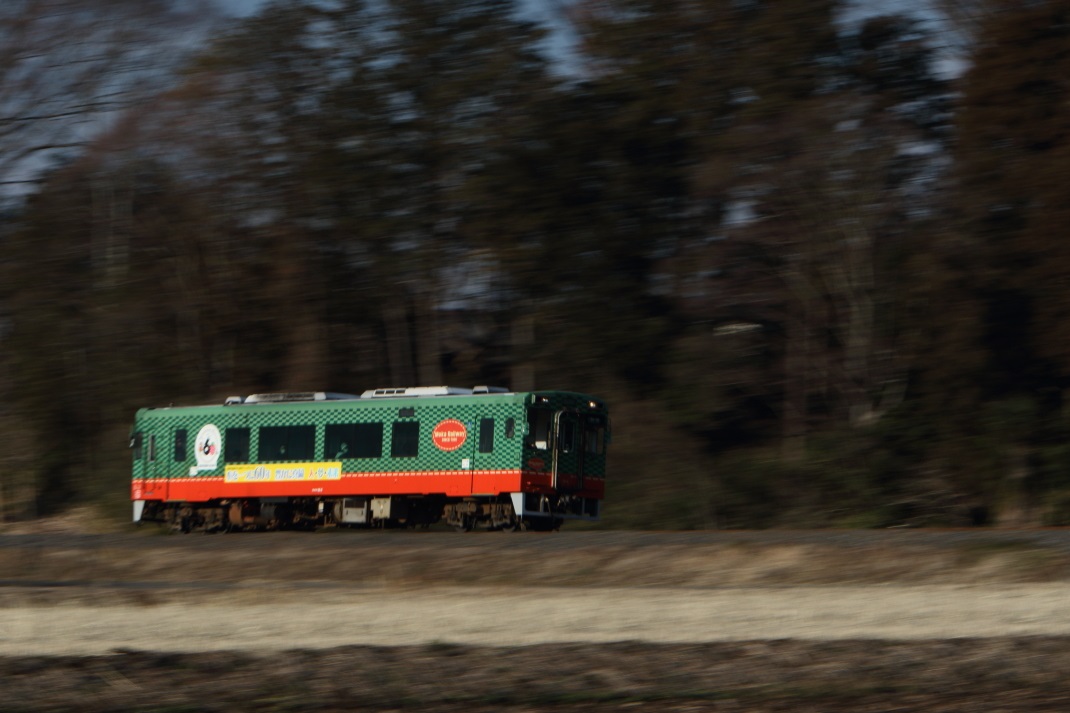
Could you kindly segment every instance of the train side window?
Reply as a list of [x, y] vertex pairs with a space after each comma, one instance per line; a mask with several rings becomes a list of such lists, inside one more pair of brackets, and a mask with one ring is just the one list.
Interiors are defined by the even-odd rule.
[[515, 418], [510, 417], [506, 420], [505, 425], [505, 437], [508, 439], [512, 439], [515, 435], [515, 431], [516, 423]]
[[264, 426], [259, 429], [258, 459], [260, 462], [313, 460], [314, 456], [315, 426]]
[[155, 462], [156, 458], [156, 439], [155, 435], [149, 435], [148, 458], [148, 462]]
[[354, 457], [359, 458], [381, 458], [383, 450], [383, 422], [356, 424], [356, 435]]
[[143, 455], [143, 434], [140, 432], [136, 432], [131, 441], [131, 447], [133, 450], [133, 459], [137, 461], [141, 460]]
[[175, 462], [182, 462], [186, 460], [187, 434], [187, 429], [177, 429], [175, 432], [173, 457]]
[[481, 418], [479, 428], [479, 441], [478, 452], [483, 453], [489, 453], [493, 452], [494, 446], [494, 418]]
[[224, 460], [229, 463], [241, 463], [249, 461], [250, 445], [250, 428], [229, 428], [225, 430], [224, 439]]
[[325, 442], [324, 457], [330, 459], [353, 458], [377, 458], [382, 457], [383, 423], [374, 423], [336, 424], [327, 425], [325, 431]]
[[419, 435], [419, 423], [414, 421], [393, 422], [392, 433], [391, 457], [418, 457]]
[[533, 410], [529, 412], [529, 430], [530, 436], [528, 445], [537, 449], [548, 450], [551, 419], [551, 412], [546, 410]]

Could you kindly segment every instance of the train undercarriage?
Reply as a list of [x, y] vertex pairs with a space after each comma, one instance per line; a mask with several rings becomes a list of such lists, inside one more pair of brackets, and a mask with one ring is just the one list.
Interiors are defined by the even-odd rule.
[[333, 527], [378, 529], [399, 528], [426, 528], [441, 522], [459, 531], [488, 530], [511, 531], [549, 531], [558, 529], [565, 519], [597, 519], [600, 503], [596, 499], [557, 495], [551, 496], [529, 493], [510, 493], [494, 498], [448, 498], [444, 496], [360, 496], [333, 498], [273, 498], [217, 500], [200, 503], [153, 501], [141, 501], [135, 504], [135, 521], [161, 523], [178, 532], [227, 532], [281, 530], [310, 530]]

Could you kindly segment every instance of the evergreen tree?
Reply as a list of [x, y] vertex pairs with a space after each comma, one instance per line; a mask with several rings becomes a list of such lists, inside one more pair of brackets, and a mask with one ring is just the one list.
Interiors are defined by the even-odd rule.
[[1070, 69], [1070, 3], [1052, 0], [1034, 3], [1004, 2], [984, 22], [970, 71], [965, 78], [959, 120], [958, 170], [961, 188], [960, 201], [969, 232], [975, 239], [986, 264], [987, 342], [992, 354], [990, 393], [1034, 392], [1048, 387], [1065, 388], [1070, 382], [1070, 290], [1070, 248], [1063, 236], [1070, 225], [1070, 209], [1062, 196], [1070, 169], [1070, 90], [1061, 79]]
[[1064, 237], [1070, 218], [1063, 192], [1070, 170], [1070, 89], [1062, 79], [1070, 69], [1070, 4], [1062, 0], [1023, 2], [1001, 0], [985, 4], [974, 25], [975, 45], [957, 113], [956, 174], [958, 194], [955, 204], [960, 216], [960, 281], [976, 305], [975, 325], [957, 349], [976, 363], [968, 373], [974, 383], [958, 390], [973, 395], [973, 404], [958, 401], [950, 419], [955, 432], [947, 441], [955, 450], [964, 480], [992, 514], [1002, 509], [1004, 518], [1065, 522], [1065, 493], [1070, 492], [1065, 452], [1067, 388], [1070, 384], [1070, 290], [1070, 253]]

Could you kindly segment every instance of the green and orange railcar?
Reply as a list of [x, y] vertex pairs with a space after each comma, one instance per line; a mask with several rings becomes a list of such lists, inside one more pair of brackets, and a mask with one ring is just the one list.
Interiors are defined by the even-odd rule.
[[161, 521], [184, 531], [341, 525], [359, 527], [427, 526], [442, 521], [458, 529], [556, 529], [566, 520], [598, 521], [605, 488], [609, 417], [605, 402], [591, 395], [562, 391], [512, 392], [501, 388], [418, 387], [377, 389], [354, 395], [328, 393], [266, 394], [228, 398], [223, 405], [140, 409], [131, 436], [133, 455], [132, 501], [134, 521]]

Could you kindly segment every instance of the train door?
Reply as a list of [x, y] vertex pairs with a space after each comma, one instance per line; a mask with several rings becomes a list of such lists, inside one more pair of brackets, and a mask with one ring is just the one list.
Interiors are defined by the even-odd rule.
[[558, 411], [554, 417], [554, 433], [552, 457], [554, 486], [560, 491], [582, 490], [584, 477], [584, 449], [583, 445], [584, 431], [580, 426], [580, 419], [577, 413], [570, 411]]
[[179, 479], [188, 478], [192, 459], [193, 448], [189, 442], [190, 438], [187, 429], [172, 428], [169, 434], [170, 438], [159, 454], [158, 459], [163, 462], [165, 467], [169, 474], [169, 487]]
[[476, 494], [497, 494], [500, 488], [492, 475], [494, 463], [495, 433], [495, 419], [488, 415], [479, 415], [473, 420], [474, 432], [468, 451], [468, 466], [471, 470], [471, 493]]
[[164, 437], [159, 433], [151, 432], [145, 434], [144, 443], [146, 463], [146, 472], [148, 480], [145, 487], [146, 495], [151, 493], [152, 499], [167, 500], [169, 491], [168, 484], [168, 464], [164, 456]]

